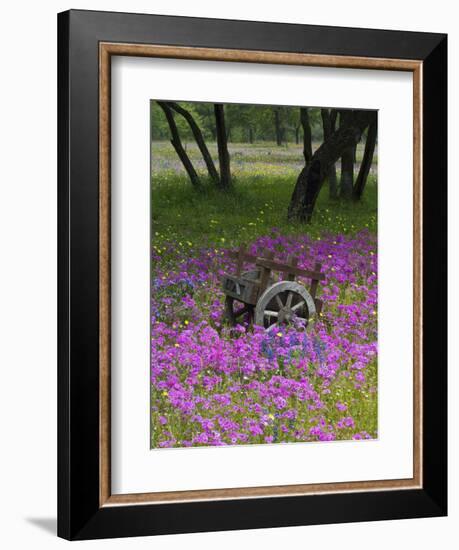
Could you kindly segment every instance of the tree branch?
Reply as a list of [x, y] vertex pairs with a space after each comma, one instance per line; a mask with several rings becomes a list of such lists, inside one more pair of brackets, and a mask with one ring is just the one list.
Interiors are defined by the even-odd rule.
[[212, 158], [206, 144], [202, 133], [198, 125], [190, 112], [175, 102], [167, 102], [168, 106], [185, 118], [192, 132], [207, 168], [210, 177], [218, 186], [219, 180], [219, 176]]
[[[336, 121], [337, 115], [337, 109], [332, 109], [322, 108], [321, 111], [324, 141], [328, 139], [335, 130]], [[329, 167], [327, 176], [329, 185], [329, 197], [333, 200], [337, 199], [338, 193], [337, 184], [336, 169], [335, 164], [331, 164]]]
[[199, 188], [201, 184], [200, 180], [185, 150], [184, 150], [174, 118], [173, 114], [169, 106], [165, 102], [157, 101], [158, 104], [164, 112], [172, 135], [171, 143], [180, 159], [194, 187]]
[[223, 189], [228, 189], [232, 186], [230, 168], [230, 159], [227, 144], [227, 136], [225, 126], [224, 106], [221, 104], [214, 104], [214, 109], [217, 133], [217, 142], [219, 158], [220, 172], [220, 187]]
[[375, 149], [377, 134], [377, 113], [375, 112], [370, 123], [368, 130], [363, 158], [352, 194], [353, 200], [360, 200], [364, 190], [368, 177], [372, 163]]
[[303, 130], [303, 157], [304, 155], [306, 166], [311, 161], [312, 155], [312, 138], [310, 122], [309, 117], [308, 108], [304, 107], [300, 107], [300, 119]]
[[357, 144], [365, 127], [370, 123], [372, 113], [368, 111], [352, 111], [341, 125], [339, 129], [332, 133], [314, 153], [309, 164], [303, 168], [297, 180], [291, 199], [288, 211], [288, 218], [292, 220], [296, 219], [303, 222], [310, 222], [319, 192], [328, 172], [330, 165], [335, 163], [346, 149]]

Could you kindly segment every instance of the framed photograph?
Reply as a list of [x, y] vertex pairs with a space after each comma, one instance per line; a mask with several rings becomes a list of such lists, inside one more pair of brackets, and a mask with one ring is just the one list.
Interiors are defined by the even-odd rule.
[[447, 37], [438, 34], [71, 10], [58, 15], [58, 181], [59, 210], [58, 413], [59, 458], [58, 534], [68, 540], [440, 516], [447, 510], [446, 263]]

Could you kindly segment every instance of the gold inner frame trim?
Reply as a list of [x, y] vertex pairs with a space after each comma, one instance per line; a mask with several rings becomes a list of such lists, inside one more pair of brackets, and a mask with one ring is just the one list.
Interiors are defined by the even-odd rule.
[[[100, 401], [100, 473], [99, 506], [137, 505], [214, 500], [293, 496], [348, 492], [380, 491], [422, 488], [422, 61], [408, 60], [260, 51], [101, 42], [99, 46], [99, 277], [100, 297], [99, 301]], [[413, 296], [413, 420], [413, 477], [408, 479], [371, 480], [366, 481], [199, 490], [127, 494], [111, 494], [111, 425], [110, 329], [111, 324], [110, 309], [110, 227], [110, 146], [111, 138], [110, 115], [111, 80], [111, 59], [112, 55], [217, 61], [363, 69], [405, 71], [413, 73], [413, 274], [414, 283]]]

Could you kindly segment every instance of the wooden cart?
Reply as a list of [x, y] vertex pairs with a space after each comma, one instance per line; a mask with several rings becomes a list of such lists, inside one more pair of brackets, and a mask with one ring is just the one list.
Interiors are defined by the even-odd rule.
[[[252, 323], [263, 326], [269, 331], [277, 329], [283, 324], [293, 322], [296, 318], [301, 321], [307, 326], [309, 320], [313, 315], [321, 313], [322, 301], [316, 297], [319, 282], [325, 278], [321, 270], [321, 263], [315, 263], [314, 270], [310, 271], [297, 267], [298, 259], [291, 255], [285, 263], [275, 261], [273, 251], [265, 250], [261, 256], [255, 256], [248, 253], [245, 245], [241, 245], [238, 251], [230, 252], [231, 257], [236, 258], [236, 275], [225, 274], [223, 278], [223, 290], [226, 296], [225, 307], [225, 315], [228, 321], [234, 325], [246, 318]], [[296, 280], [298, 276], [311, 280], [309, 290]], [[242, 271], [244, 263], [254, 264], [254, 269], [247, 271]], [[282, 280], [275, 280], [280, 272], [283, 276]]]

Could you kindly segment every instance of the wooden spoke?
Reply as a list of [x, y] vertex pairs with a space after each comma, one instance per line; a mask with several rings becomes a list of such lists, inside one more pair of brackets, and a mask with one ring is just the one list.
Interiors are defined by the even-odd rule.
[[[258, 299], [255, 309], [255, 323], [266, 328], [270, 331], [278, 328], [285, 323], [288, 324], [294, 321], [294, 317], [303, 318], [307, 323], [311, 317], [315, 315], [316, 311], [314, 301], [306, 289], [300, 284], [294, 281], [282, 281], [273, 284], [267, 289], [263, 293]], [[277, 316], [272, 316], [271, 311], [278, 309]], [[274, 320], [274, 325], [266, 326]], [[283, 301], [286, 303], [284, 307]]]
[[278, 317], [278, 312], [270, 310], [266, 310], [265, 312], [264, 310], [264, 315], [270, 317]]
[[295, 312], [303, 306], [305, 305], [305, 301], [300, 301], [291, 308], [291, 310]]

